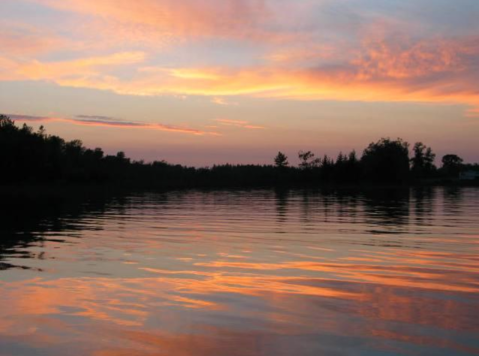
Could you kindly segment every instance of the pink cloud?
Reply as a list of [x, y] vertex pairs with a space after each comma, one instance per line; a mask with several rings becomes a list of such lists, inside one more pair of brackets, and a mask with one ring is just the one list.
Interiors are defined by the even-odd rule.
[[218, 105], [225, 106], [236, 106], [239, 104], [234, 102], [229, 101], [222, 97], [215, 97], [211, 99], [211, 102]]
[[9, 114], [8, 116], [13, 120], [23, 122], [29, 122], [33, 121], [42, 122], [64, 122], [76, 125], [114, 128], [133, 129], [141, 129], [163, 131], [197, 135], [220, 135], [216, 132], [204, 131], [190, 128], [156, 123], [149, 123], [132, 121], [128, 121], [102, 116], [79, 115], [74, 118], [53, 117], [47, 116], [33, 116], [25, 115]]
[[0, 27], [0, 47], [4, 55], [15, 56], [32, 56], [41, 54], [50, 53], [56, 50], [60, 47], [71, 45], [71, 41], [69, 41], [56, 35], [50, 31], [42, 31], [30, 25], [1, 20], [3, 21]]
[[[222, 37], [258, 40], [267, 40], [271, 38], [280, 39], [282, 35], [263, 29], [263, 24], [272, 16], [272, 9], [267, 6], [265, 0], [224, 0], [220, 1], [198, 0], [138, 0], [134, 2], [129, 1], [105, 0], [29, 0], [58, 10], [65, 11], [78, 15], [89, 16], [92, 24], [102, 27], [102, 32], [110, 28], [120, 32], [128, 38], [138, 38], [153, 37], [161, 41], [174, 41], [179, 38], [194, 37]], [[98, 18], [102, 22], [95, 22]]]
[[248, 129], [258, 130], [265, 129], [265, 127], [257, 125], [253, 125], [251, 124], [247, 121], [240, 120], [220, 119], [213, 120], [221, 125], [230, 126]]
[[[197, 95], [210, 97], [212, 102], [219, 105], [236, 105], [226, 98], [240, 95], [266, 98], [282, 98], [298, 100], [320, 100], [418, 102], [460, 104], [475, 108], [479, 107], [479, 94], [476, 89], [479, 78], [479, 39], [476, 35], [453, 37], [440, 36], [422, 38], [414, 34], [406, 22], [387, 18], [354, 27], [354, 38], [349, 27], [337, 27], [341, 37], [336, 41], [324, 41], [317, 33], [322, 25], [311, 24], [313, 34], [306, 34], [304, 29], [295, 30], [280, 26], [277, 8], [266, 0], [226, 0], [222, 1], [200, 0], [139, 0], [134, 2], [113, 0], [30, 0], [83, 19], [87, 28], [93, 20], [105, 28], [93, 28], [95, 32], [123, 41], [123, 32], [129, 32], [134, 39], [137, 35], [147, 37], [153, 42], [171, 41], [179, 45], [185, 38], [194, 39], [206, 37], [239, 41], [260, 40], [262, 48], [256, 61], [249, 65], [211, 64], [206, 61], [180, 66], [155, 64], [158, 56], [144, 48], [126, 51], [103, 51], [101, 55], [92, 55], [61, 61], [43, 61], [29, 56], [18, 58], [4, 54], [0, 55], [0, 80], [22, 81], [29, 80], [49, 81], [61, 86], [106, 90], [125, 95], [173, 95], [179, 97]], [[55, 41], [25, 32], [19, 41], [27, 54], [50, 48]], [[299, 5], [286, 1], [276, 7], [296, 9], [304, 16], [313, 2]], [[11, 33], [0, 35], [0, 43], [15, 49], [15, 44]], [[411, 27], [417, 32], [419, 24]], [[291, 27], [291, 21], [284, 20]]]

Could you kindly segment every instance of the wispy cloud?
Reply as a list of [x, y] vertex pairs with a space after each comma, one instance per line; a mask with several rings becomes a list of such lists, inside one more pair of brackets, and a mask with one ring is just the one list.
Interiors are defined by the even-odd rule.
[[16, 121], [25, 122], [37, 121], [40, 122], [64, 122], [76, 125], [117, 128], [134, 129], [139, 129], [163, 131], [172, 132], [195, 135], [219, 135], [219, 133], [210, 131], [205, 131], [184, 127], [155, 123], [151, 123], [128, 121], [102, 116], [79, 115], [73, 118], [69, 118], [46, 116], [35, 116], [12, 114], [8, 114], [9, 117]]
[[[188, 96], [197, 95], [208, 96], [213, 103], [224, 106], [235, 105], [227, 97], [238, 96], [300, 100], [332, 100], [382, 102], [418, 102], [460, 104], [479, 109], [478, 76], [479, 39], [475, 22], [442, 24], [433, 14], [422, 14], [411, 1], [401, 5], [372, 0], [367, 3], [324, 0], [303, 1], [241, 0], [180, 1], [170, 0], [138, 0], [134, 2], [111, 0], [18, 0], [22, 3], [39, 4], [86, 25], [68, 29], [73, 33], [68, 40], [78, 37], [85, 41], [107, 43], [95, 40], [95, 36], [112, 37], [116, 44], [88, 54], [67, 51], [62, 60], [40, 59], [37, 54], [44, 51], [54, 53], [63, 29], [51, 37], [51, 30], [42, 33], [24, 25], [1, 25], [0, 43], [13, 53], [0, 53], [0, 81], [47, 81], [62, 86], [106, 90], [125, 95], [155, 96], [160, 95]], [[175, 48], [163, 56], [137, 38], [147, 38], [152, 43], [171, 43]], [[232, 55], [226, 59], [217, 55], [217, 48], [209, 43], [210, 39], [225, 40]], [[474, 15], [478, 8], [472, 0], [464, 0], [466, 5], [454, 7], [465, 18]], [[178, 49], [187, 60], [170, 61]], [[443, 13], [453, 6], [437, 5], [437, 13]], [[243, 46], [254, 41], [256, 46]], [[196, 52], [191, 52], [191, 42]]]
[[141, 52], [122, 52], [100, 57], [90, 57], [78, 59], [70, 61], [54, 62], [46, 62], [34, 61], [27, 63], [23, 63], [18, 66], [16, 73], [21, 77], [33, 80], [48, 80], [57, 81], [60, 83], [77, 78], [89, 78], [98, 77], [107, 82], [111, 77], [106, 74], [113, 68], [118, 67], [122, 67], [143, 62], [145, 58], [145, 54]]
[[57, 35], [50, 30], [40, 30], [29, 24], [16, 23], [2, 18], [2, 22], [0, 25], [0, 47], [5, 55], [7, 54], [11, 56], [34, 56], [54, 52], [60, 47], [72, 45], [71, 41]]
[[471, 108], [467, 110], [465, 116], [471, 118], [479, 118], [479, 107], [475, 107], [477, 108]]
[[235, 102], [228, 101], [226, 98], [220, 97], [213, 97], [211, 100], [212, 103], [223, 106], [238, 106], [239, 104]]
[[[468, 105], [479, 108], [479, 95], [476, 90], [479, 77], [479, 67], [475, 59], [479, 54], [479, 36], [461, 40], [443, 40], [420, 42], [407, 39], [402, 40], [387, 38], [365, 40], [361, 49], [351, 53], [351, 58], [335, 65], [321, 65], [296, 68], [270, 65], [238, 68], [216, 67], [186, 68], [149, 68], [145, 71], [137, 67], [147, 60], [143, 52], [127, 52], [98, 57], [86, 58], [60, 62], [20, 62], [0, 57], [0, 61], [8, 70], [0, 71], [0, 80], [46, 80], [64, 86], [101, 89], [129, 95], [199, 95], [210, 96], [213, 102], [220, 105], [234, 105], [225, 97], [243, 95], [262, 97], [308, 100], [384, 101], [439, 102]], [[113, 69], [132, 67], [132, 74], [126, 79], [116, 75]]]
[[[117, 0], [28, 0], [54, 9], [84, 16], [91, 22], [97, 24], [96, 31], [100, 29], [100, 33], [109, 32], [113, 29], [121, 34], [121, 40], [139, 40], [155, 38], [160, 42], [168, 42], [192, 38], [213, 37], [234, 38], [248, 40], [268, 40], [281, 36], [273, 31], [268, 31], [263, 25], [272, 15], [273, 8], [267, 5], [267, 0], [232, 0], [210, 1], [184, 0], [180, 2], [173, 0], [138, 0], [134, 2], [124, 1], [119, 5]], [[100, 22], [93, 21], [100, 18]]]
[[216, 119], [214, 121], [221, 125], [237, 127], [246, 129], [261, 130], [266, 128], [264, 126], [254, 125], [251, 124], [247, 121], [238, 120], [222, 119]]

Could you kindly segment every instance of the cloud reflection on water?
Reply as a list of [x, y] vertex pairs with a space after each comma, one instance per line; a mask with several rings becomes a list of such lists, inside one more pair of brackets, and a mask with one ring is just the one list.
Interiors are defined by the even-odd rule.
[[448, 190], [390, 192], [395, 198], [366, 193], [330, 194], [295, 192], [181, 192], [92, 200], [85, 204], [52, 204], [50, 212], [38, 209], [25, 210], [25, 224], [17, 224], [5, 215], [1, 230], [7, 238], [0, 246], [0, 261], [4, 266], [0, 288], [0, 341], [2, 355], [64, 355], [66, 350], [72, 355], [246, 355], [342, 355], [401, 354], [471, 355], [479, 353], [479, 346], [474, 336], [478, 333], [479, 280], [477, 232], [479, 210], [474, 203], [479, 191], [466, 189], [451, 198]]

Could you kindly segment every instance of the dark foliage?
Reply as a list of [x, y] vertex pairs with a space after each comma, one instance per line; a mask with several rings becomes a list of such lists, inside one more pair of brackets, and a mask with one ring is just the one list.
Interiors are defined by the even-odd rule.
[[364, 179], [370, 182], [375, 183], [402, 184], [406, 183], [409, 179], [409, 173], [410, 169], [409, 162], [409, 144], [400, 139], [394, 140], [384, 138], [375, 143], [371, 143], [365, 150], [362, 157], [361, 162], [363, 166]]
[[278, 152], [278, 153], [274, 160], [276, 168], [284, 168], [288, 166], [289, 166], [288, 158], [284, 153], [280, 152]]
[[413, 150], [413, 156], [411, 159], [411, 172], [414, 178], [426, 178], [434, 175], [436, 168], [434, 165], [434, 162], [436, 155], [433, 153], [431, 148], [426, 146], [423, 143], [419, 142], [414, 145]]
[[453, 177], [457, 177], [459, 175], [463, 168], [463, 159], [458, 156], [455, 154], [447, 154], [449, 155], [445, 155], [442, 159], [442, 167], [444, 172], [448, 175]]
[[412, 159], [409, 158], [409, 144], [401, 139], [393, 140], [385, 138], [369, 145], [364, 151], [362, 157], [358, 158], [355, 150], [348, 154], [340, 153], [336, 160], [326, 156], [317, 159], [312, 151], [301, 151], [298, 155], [300, 163], [298, 167], [292, 167], [284, 153], [279, 152], [270, 165], [218, 165], [208, 168], [196, 168], [170, 164], [164, 161], [157, 161], [150, 163], [132, 161], [122, 152], [112, 155], [105, 155], [101, 148], [91, 149], [85, 148], [80, 140], [66, 141], [57, 136], [47, 134], [42, 126], [37, 132], [27, 125], [19, 127], [7, 117], [0, 115], [0, 185], [35, 184], [69, 184], [116, 185], [140, 187], [170, 188], [195, 187], [247, 187], [345, 185], [371, 184], [380, 185], [401, 185], [414, 181], [432, 179], [457, 178], [462, 170], [479, 170], [479, 165], [464, 165], [462, 159], [455, 155], [446, 155], [443, 159], [443, 167], [437, 170], [434, 164], [435, 155], [430, 148], [418, 142], [414, 145]]

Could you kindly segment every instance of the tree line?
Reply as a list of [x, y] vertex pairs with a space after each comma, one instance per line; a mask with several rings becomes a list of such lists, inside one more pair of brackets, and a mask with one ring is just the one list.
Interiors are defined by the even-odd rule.
[[302, 186], [375, 184], [390, 185], [404, 185], [417, 182], [443, 182], [457, 179], [461, 172], [468, 170], [479, 171], [479, 164], [465, 164], [461, 158], [454, 154], [445, 155], [442, 159], [440, 168], [435, 166], [436, 156], [431, 148], [419, 142], [410, 147], [409, 143], [400, 139], [383, 138], [370, 144], [360, 156], [354, 151], [346, 154], [340, 153], [336, 159], [327, 156], [317, 157], [310, 151], [298, 152], [299, 166], [291, 166], [285, 153], [279, 152], [270, 165], [216, 165], [205, 168], [197, 168], [171, 164], [161, 161], [146, 163], [142, 161], [133, 161], [120, 152], [115, 155], [106, 155], [101, 148], [90, 149], [85, 148], [80, 140], [67, 141], [57, 136], [47, 134], [43, 126], [37, 131], [25, 124], [20, 128], [8, 116], [0, 115], [0, 184], [6, 185], [17, 184], [57, 184], [64, 183], [87, 184], [114, 184], [143, 187], [207, 187]]

